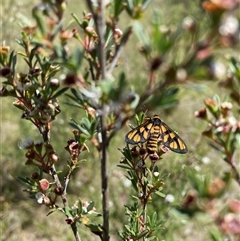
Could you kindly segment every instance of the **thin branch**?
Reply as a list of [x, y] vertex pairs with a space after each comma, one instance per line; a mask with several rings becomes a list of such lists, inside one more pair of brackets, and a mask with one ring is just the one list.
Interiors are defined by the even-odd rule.
[[[101, 135], [102, 139], [101, 152], [101, 157], [100, 155], [101, 163], [101, 169], [102, 189], [102, 199], [103, 219], [103, 228], [104, 232], [103, 235], [103, 239], [104, 241], [108, 241], [109, 239], [109, 202], [108, 183], [108, 171], [107, 167], [108, 161], [108, 152], [107, 133], [107, 126], [105, 114], [101, 115]], [[102, 113], [106, 113], [105, 108], [105, 106]]]
[[76, 222], [73, 222], [71, 225], [72, 230], [74, 234], [74, 236], [76, 241], [81, 241], [81, 239], [77, 230]]
[[97, 27], [97, 32], [99, 39], [99, 51], [100, 49], [99, 56], [100, 66], [101, 70], [102, 78], [104, 81], [106, 77], [106, 65], [105, 46], [105, 30], [106, 26], [105, 21], [105, 1], [103, 0], [98, 0], [98, 4], [97, 19], [97, 23], [96, 21]]
[[132, 33], [132, 27], [129, 27], [125, 34], [123, 36], [121, 40], [120, 44], [116, 50], [116, 52], [111, 63], [109, 68], [107, 70], [107, 76], [109, 76], [115, 67], [120, 56], [125, 45], [129, 38]]
[[[50, 174], [53, 178], [56, 184], [56, 185], [59, 189], [63, 189], [63, 188], [60, 181], [54, 165], [53, 164], [50, 170]], [[75, 241], [81, 241], [81, 239], [78, 232], [76, 222], [74, 222], [71, 224], [71, 228], [73, 232], [75, 239]], [[63, 194], [61, 196], [64, 206], [64, 207], [68, 207], [68, 202], [66, 197], [66, 193], [67, 181], [65, 182], [65, 186]]]
[[240, 187], [240, 175], [235, 165], [231, 162], [228, 164], [230, 164], [234, 178], [237, 182]]
[[[101, 143], [100, 154], [101, 168], [102, 190], [102, 198], [103, 220], [103, 241], [109, 241], [109, 208], [108, 185], [108, 172], [107, 168], [108, 160], [108, 153], [107, 130], [107, 121], [106, 123], [107, 115], [107, 106], [103, 103], [101, 107], [101, 113], [100, 117], [101, 127], [99, 135], [99, 142]], [[96, 31], [98, 35], [99, 39], [98, 49], [101, 74], [102, 81], [106, 80], [106, 63], [105, 42], [105, 30], [106, 26], [105, 19], [105, 0], [98, 0], [98, 6], [95, 12], [91, 0], [85, 0], [88, 6], [90, 11], [92, 12], [96, 27]]]
[[[102, 105], [101, 122], [101, 139], [102, 137], [101, 154], [100, 156], [101, 160], [101, 168], [102, 190], [102, 198], [103, 220], [103, 228], [104, 232], [103, 235], [103, 239], [104, 241], [108, 241], [109, 239], [109, 207], [108, 184], [108, 168], [107, 170], [108, 162], [108, 156], [107, 133], [107, 121], [106, 123], [107, 116], [107, 112], [106, 110], [107, 108], [105, 104]], [[99, 38], [99, 48], [100, 52], [99, 54], [100, 62], [100, 66], [102, 74], [102, 80], [106, 80], [106, 67], [105, 44], [105, 7], [104, 0], [98, 0], [98, 5], [100, 8], [97, 13], [97, 31]]]
[[[56, 173], [56, 169], [54, 165], [55, 164], [53, 164], [50, 169], [50, 174], [54, 180], [55, 183], [57, 187], [58, 188], [62, 190], [63, 188], [58, 176], [57, 171]], [[66, 196], [67, 195], [62, 194], [64, 195], [61, 195], [62, 200], [65, 208], [66, 207], [68, 206], [68, 202]]]

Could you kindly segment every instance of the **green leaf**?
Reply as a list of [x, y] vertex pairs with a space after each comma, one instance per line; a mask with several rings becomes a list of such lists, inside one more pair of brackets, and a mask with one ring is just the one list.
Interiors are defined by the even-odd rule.
[[236, 148], [239, 149], [240, 149], [240, 133], [236, 133], [235, 136], [236, 144]]
[[83, 126], [86, 130], [90, 130], [91, 124], [88, 118], [82, 118], [81, 122], [81, 126]]
[[135, 236], [135, 232], [133, 231], [129, 225], [124, 225], [125, 229], [130, 233]]
[[69, 89], [69, 87], [65, 87], [55, 93], [55, 94], [50, 98], [55, 99], [64, 93]]
[[160, 197], [165, 198], [166, 196], [167, 195], [159, 191], [155, 191], [154, 193]]
[[32, 187], [33, 186], [37, 186], [38, 184], [33, 180], [28, 177], [24, 178], [25, 177], [18, 177], [18, 181], [19, 180], [27, 185]]
[[127, 170], [131, 170], [132, 168], [128, 166], [119, 164], [119, 165], [116, 166]]
[[214, 241], [222, 241], [223, 240], [219, 233], [220, 232], [210, 230], [209, 232], [211, 240]]
[[240, 68], [239, 64], [234, 57], [231, 57], [229, 61], [229, 67], [231, 71], [238, 79], [239, 81], [240, 79]]
[[72, 122], [69, 123], [72, 127], [78, 129], [80, 133], [84, 134], [85, 135], [87, 136], [85, 137], [90, 137], [91, 136], [89, 132], [83, 127], [79, 125], [72, 121]]
[[162, 91], [157, 95], [150, 96], [146, 101], [147, 105], [148, 105], [152, 107], [161, 107], [161, 109], [166, 109], [175, 106], [178, 102], [179, 97], [178, 96], [179, 88], [177, 87], [173, 87], [166, 89]]
[[102, 229], [101, 225], [92, 223], [89, 223], [84, 225], [89, 228], [91, 231], [92, 232], [97, 235], [101, 235], [103, 233], [103, 229]]
[[146, 1], [143, 1], [142, 8], [143, 10], [147, 10], [146, 9], [153, 0], [145, 0]]
[[79, 198], [78, 204], [78, 208], [77, 212], [80, 217], [82, 213], [82, 202]]
[[146, 230], [142, 232], [136, 236], [137, 240], [138, 240], [146, 236], [149, 232], [150, 231]]
[[96, 133], [99, 125], [99, 118], [96, 118], [91, 124], [91, 126], [89, 130], [89, 131], [92, 137], [95, 133]]
[[10, 58], [11, 56], [12, 70], [12, 75], [15, 76], [15, 72], [17, 63], [17, 55], [12, 53], [14, 52], [12, 51], [11, 55]]
[[91, 211], [94, 207], [94, 205], [95, 205], [93, 201], [91, 201], [88, 206], [87, 208], [87, 212]]
[[133, 94], [135, 98], [134, 99], [131, 103], [130, 105], [131, 109], [133, 109], [134, 110], [138, 105], [140, 98], [141, 97], [137, 94], [135, 93], [131, 93]]
[[157, 213], [155, 211], [152, 215], [151, 221], [152, 223], [156, 223], [157, 219]]
[[57, 23], [54, 27], [53, 31], [52, 32], [52, 36], [56, 36], [60, 31], [62, 31], [63, 24], [63, 20], [59, 20], [61, 21], [57, 21]]
[[124, 156], [125, 156], [127, 160], [131, 160], [132, 158], [131, 153], [129, 147], [125, 147], [125, 149], [124, 147], [122, 151], [121, 151]]
[[140, 41], [143, 46], [145, 51], [149, 53], [151, 52], [151, 44], [150, 39], [142, 25], [138, 22], [135, 22], [133, 25], [133, 29], [136, 35]]
[[81, 28], [82, 26], [82, 24], [77, 15], [72, 13], [71, 16], [72, 14], [72, 16]]
[[112, 2], [113, 8], [112, 6], [113, 10], [113, 14], [115, 19], [118, 19], [119, 14], [121, 13], [124, 8], [123, 7], [123, 1], [121, 0], [116, 0]]
[[72, 210], [68, 207], [64, 207], [63, 210], [65, 214], [69, 217], [72, 217]]
[[54, 210], [49, 211], [46, 216], [48, 216], [57, 211], [57, 209], [52, 209]]
[[32, 12], [32, 15], [35, 20], [36, 20], [37, 24], [38, 27], [42, 35], [44, 36], [46, 32], [44, 25], [44, 22], [42, 14], [40, 11], [40, 9], [36, 8], [34, 8]]

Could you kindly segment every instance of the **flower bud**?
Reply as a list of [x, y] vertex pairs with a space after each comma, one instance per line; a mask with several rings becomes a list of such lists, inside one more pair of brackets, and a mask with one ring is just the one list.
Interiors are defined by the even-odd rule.
[[222, 104], [221, 102], [220, 109], [221, 107], [221, 112], [223, 115], [223, 117], [227, 117], [229, 114], [229, 113], [233, 106], [231, 102], [223, 102]]
[[45, 191], [48, 190], [49, 186], [49, 181], [47, 179], [43, 179], [39, 181], [39, 185], [41, 189], [41, 190]]
[[87, 13], [84, 17], [85, 20], [89, 20], [92, 19], [93, 15], [92, 13]]
[[210, 196], [215, 197], [220, 193], [221, 193], [226, 186], [225, 182], [221, 179], [220, 178], [216, 178], [209, 186], [208, 188], [208, 192]]
[[191, 32], [194, 32], [196, 29], [196, 23], [192, 17], [188, 16], [186, 17], [185, 17], [183, 21], [182, 26], [185, 30], [187, 30]]
[[30, 69], [29, 74], [29, 75], [33, 76], [36, 76], [40, 74], [41, 73], [41, 69], [37, 67], [35, 68]]
[[154, 153], [149, 155], [150, 160], [153, 161], [159, 160], [159, 156], [156, 152]]
[[34, 159], [35, 155], [35, 151], [30, 150], [28, 151], [27, 152], [25, 155], [26, 158], [30, 159]]
[[120, 38], [123, 34], [122, 30], [121, 30], [117, 28], [114, 30], [114, 34], [115, 34]]
[[205, 120], [209, 120], [208, 119], [206, 108], [202, 108], [201, 110], [195, 112], [195, 117], [200, 118]]
[[52, 163], [56, 163], [59, 159], [58, 155], [54, 153], [50, 155], [50, 160], [51, 158]]
[[71, 31], [62, 31], [60, 35], [61, 42], [62, 41], [67, 41], [65, 40], [69, 39], [73, 37], [73, 32]]
[[74, 223], [74, 219], [71, 217], [70, 217], [65, 220], [67, 224], [72, 225], [70, 224]]
[[2, 56], [7, 57], [10, 50], [10, 47], [8, 46], [0, 46], [0, 56]]
[[34, 172], [33, 174], [32, 172], [31, 178], [35, 180], [39, 180], [39, 178], [40, 176], [38, 172]]
[[139, 154], [141, 155], [145, 155], [147, 151], [146, 150], [144, 147], [140, 147], [139, 150]]
[[62, 187], [57, 187], [54, 189], [54, 193], [58, 195], [62, 195], [64, 191]]
[[213, 129], [208, 129], [210, 130], [203, 131], [202, 134], [203, 135], [213, 140], [214, 140], [214, 136], [212, 130]]
[[227, 203], [229, 208], [231, 212], [236, 213], [240, 213], [240, 201], [238, 200], [228, 200], [228, 202]]
[[210, 111], [213, 116], [217, 118], [218, 114], [218, 107], [217, 103], [213, 100], [209, 98], [204, 101], [205, 105], [209, 111]]
[[150, 65], [150, 71], [155, 71], [159, 68], [162, 63], [162, 61], [161, 57], [155, 57], [155, 58], [151, 60]]
[[95, 31], [93, 27], [91, 26], [87, 26], [85, 29], [86, 33], [90, 34], [91, 35], [95, 34]]
[[10, 68], [8, 67], [2, 67], [4, 68], [0, 69], [0, 75], [1, 77], [5, 77], [6, 78], [10, 76], [12, 72]]
[[43, 199], [43, 203], [46, 205], [52, 204], [51, 203], [51, 202], [49, 198], [50, 197], [48, 197], [44, 195]]

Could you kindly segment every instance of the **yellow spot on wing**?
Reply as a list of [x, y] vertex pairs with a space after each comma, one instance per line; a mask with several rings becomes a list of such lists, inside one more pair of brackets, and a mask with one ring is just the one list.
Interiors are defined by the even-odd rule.
[[163, 125], [161, 125], [162, 132], [164, 133], [168, 131], [168, 129]]
[[167, 134], [163, 136], [163, 141], [164, 143], [168, 141], [169, 134], [168, 136]]
[[181, 141], [179, 141], [180, 149], [185, 149], [186, 148], [185, 144]]
[[146, 131], [143, 132], [143, 136], [146, 140], [148, 137], [148, 132]]
[[136, 137], [135, 135], [133, 139], [134, 141], [135, 142], [140, 142], [141, 138], [140, 135], [136, 135]]
[[136, 133], [138, 131], [135, 130], [131, 132], [130, 132], [127, 137], [130, 139], [132, 139]]

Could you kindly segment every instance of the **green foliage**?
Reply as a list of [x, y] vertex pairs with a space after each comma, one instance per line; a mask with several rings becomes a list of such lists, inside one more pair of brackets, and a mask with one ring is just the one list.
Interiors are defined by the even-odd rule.
[[[74, 9], [70, 23], [66, 23], [66, 10], [72, 6], [64, 1], [43, 1], [32, 7], [32, 18], [21, 15], [22, 36], [17, 41], [21, 51], [12, 51], [9, 43], [2, 43], [0, 50], [0, 75], [3, 80], [0, 97], [14, 98], [13, 104], [20, 111], [22, 119], [35, 127], [42, 139], [36, 142], [31, 138], [27, 138], [18, 146], [26, 152], [24, 157], [17, 156], [12, 159], [25, 159], [27, 176], [16, 175], [21, 183], [27, 186], [25, 190], [37, 203], [46, 206], [49, 210], [48, 214], [59, 212], [64, 214], [66, 223], [70, 226], [75, 239], [80, 241], [80, 236], [88, 240], [96, 235], [102, 240], [108, 241], [114, 227], [122, 240], [188, 240], [180, 235], [182, 220], [175, 221], [168, 209], [174, 209], [179, 214], [187, 214], [192, 224], [199, 213], [208, 217], [213, 214], [211, 223], [219, 228], [219, 232], [209, 231], [210, 238], [216, 241], [223, 237], [234, 240], [240, 232], [233, 224], [238, 223], [239, 202], [229, 197], [226, 203], [224, 198], [228, 195], [233, 180], [240, 184], [239, 171], [236, 162], [240, 141], [239, 122], [235, 115], [239, 110], [239, 95], [240, 72], [239, 63], [233, 50], [237, 41], [238, 32], [225, 32], [229, 15], [236, 20], [234, 9], [235, 5], [205, 1], [200, 8], [196, 3], [186, 1], [173, 5], [162, 2], [163, 15], [159, 9], [159, 3], [151, 0], [128, 1], [111, 1], [106, 5], [101, 1], [94, 2], [85, 0], [87, 12], [79, 13], [80, 7]], [[184, 157], [172, 157], [162, 143], [163, 136], [158, 136], [156, 151], [149, 154], [144, 143], [122, 147], [123, 138], [118, 133], [125, 125], [128, 119], [134, 117], [137, 126], [143, 123], [146, 113], [165, 109], [175, 118], [177, 124], [182, 122], [187, 128], [181, 131], [188, 138], [189, 154]], [[181, 99], [192, 104], [194, 109], [198, 99], [204, 100], [205, 107], [196, 113], [196, 117], [207, 122], [207, 128], [203, 133], [210, 141], [211, 149], [203, 142], [199, 148], [196, 141], [200, 139], [200, 129], [185, 113], [190, 113], [189, 105], [184, 106], [184, 115], [177, 107]], [[213, 98], [199, 95], [192, 88], [201, 84], [214, 86], [214, 91], [219, 92], [219, 86], [212, 81], [206, 83], [201, 80], [217, 80], [219, 76], [216, 56], [224, 60], [224, 64], [228, 65], [228, 75], [221, 75], [220, 86], [228, 90], [223, 98], [218, 92]], [[56, 149], [63, 144], [59, 142], [62, 128], [57, 121], [63, 108], [73, 130], [71, 138], [64, 136], [66, 157], [60, 156]], [[220, 153], [221, 157], [212, 157], [214, 164], [210, 173], [205, 164], [198, 167], [198, 162], [206, 155], [213, 153]], [[125, 206], [126, 221], [120, 210], [118, 218], [112, 217], [108, 200], [114, 200], [114, 193], [118, 197], [113, 209]], [[185, 4], [194, 8], [187, 8], [189, 16], [170, 16], [179, 5]], [[222, 158], [231, 170], [214, 173], [215, 163], [219, 163]], [[123, 200], [119, 192], [122, 180], [128, 180], [132, 189], [123, 188]], [[14, 184], [6, 183], [7, 191], [18, 194]], [[118, 147], [124, 159], [119, 163], [113, 163], [120, 158], [115, 154]], [[151, 2], [156, 8], [150, 16], [147, 10]], [[84, 201], [90, 197], [90, 189], [94, 189], [94, 201]], [[9, 166], [12, 160], [6, 155], [4, 165]], [[91, 159], [100, 159], [91, 166], [87, 172]], [[103, 206], [100, 213], [95, 207], [99, 202]], [[109, 183], [114, 186], [112, 195], [108, 188]], [[226, 49], [230, 56], [227, 60], [223, 54]], [[223, 206], [222, 210], [218, 210], [217, 201]], [[84, 185], [79, 186], [75, 185], [79, 179]], [[58, 130], [57, 135], [52, 135], [54, 128]], [[89, 234], [84, 236], [85, 229], [78, 225], [85, 227]], [[6, 147], [13, 146], [7, 144], [11, 141], [6, 139]], [[113, 185], [114, 175], [119, 176]], [[151, 22], [139, 22], [148, 18]], [[71, 197], [72, 191], [79, 197]], [[9, 150], [10, 154], [14, 156], [15, 151]], [[97, 187], [93, 180], [102, 185]], [[110, 165], [114, 172], [107, 170]], [[62, 104], [67, 103], [66, 111]], [[172, 195], [176, 200], [168, 199]], [[203, 224], [208, 224], [205, 217]], [[28, 135], [27, 128], [23, 134]], [[8, 172], [4, 173], [6, 181]], [[97, 197], [98, 191], [103, 195]], [[173, 233], [175, 227], [180, 228]], [[52, 214], [49, 220], [54, 220]], [[132, 42], [133, 35], [137, 36]]]

